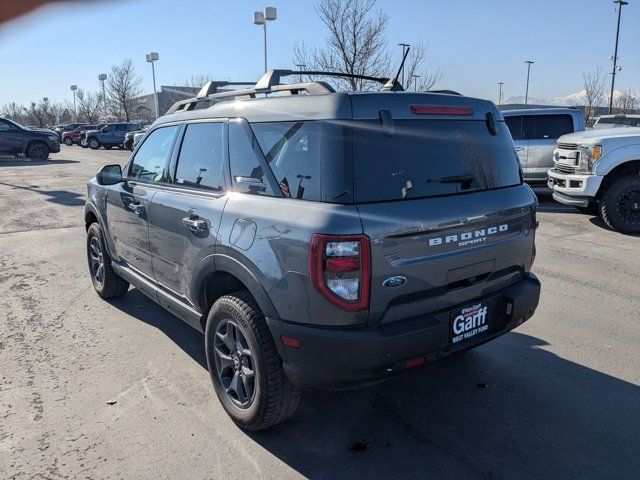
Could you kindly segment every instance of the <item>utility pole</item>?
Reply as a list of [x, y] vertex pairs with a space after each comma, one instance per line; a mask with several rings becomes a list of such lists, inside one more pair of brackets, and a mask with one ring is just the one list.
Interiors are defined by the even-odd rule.
[[502, 102], [502, 87], [504, 84], [504, 82], [498, 82], [499, 86], [499, 93], [498, 102], [498, 106], [501, 106]]
[[609, 114], [612, 114], [613, 110], [613, 100], [615, 81], [616, 71], [618, 56], [618, 49], [621, 14], [622, 8], [624, 5], [628, 5], [628, 2], [624, 0], [614, 0], [613, 3], [618, 5], [617, 29], [616, 32], [615, 46], [613, 58], [613, 66], [612, 75], [611, 90], [609, 104]]
[[528, 67], [527, 68], [527, 80], [526, 85], [525, 104], [525, 109], [527, 108], [528, 104], [528, 92], [529, 88], [530, 72], [531, 64], [536, 63], [533, 61], [529, 60], [524, 63], [527, 63]]
[[[406, 51], [405, 49], [409, 49], [410, 45], [405, 43], [400, 43], [397, 45], [402, 47], [402, 59], [404, 59]], [[401, 75], [401, 81], [403, 88], [405, 88], [404, 65], [402, 66]]]

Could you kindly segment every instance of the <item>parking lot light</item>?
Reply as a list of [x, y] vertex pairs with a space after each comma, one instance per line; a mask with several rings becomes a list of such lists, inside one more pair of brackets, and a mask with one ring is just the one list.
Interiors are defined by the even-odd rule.
[[77, 85], [73, 84], [75, 85], [71, 85], [70, 88], [73, 93], [73, 99], [74, 111], [73, 109], [74, 115], [73, 114], [74, 119], [74, 122], [77, 122], [77, 118], [76, 101], [76, 95]]
[[106, 103], [105, 82], [107, 78], [107, 74], [102, 73], [104, 74], [99, 74], [98, 78], [101, 83], [102, 83], [103, 99], [103, 114], [105, 121], [107, 114]]
[[157, 93], [155, 75], [155, 70], [154, 65], [155, 61], [159, 60], [159, 54], [156, 52], [151, 52], [148, 54], [146, 54], [146, 61], [151, 63], [152, 68], [153, 86], [154, 96], [155, 114], [155, 118], [158, 118], [159, 114], [158, 98]]
[[275, 21], [277, 18], [277, 9], [274, 7], [266, 7], [263, 12], [254, 12], [253, 16], [253, 20], [254, 24], [263, 26], [264, 50], [264, 67], [265, 73], [267, 70], [267, 21]]
[[527, 79], [526, 84], [525, 103], [525, 107], [524, 107], [526, 110], [528, 103], [528, 92], [529, 88], [530, 72], [531, 64], [535, 63], [534, 61], [528, 60], [524, 63], [527, 63]]

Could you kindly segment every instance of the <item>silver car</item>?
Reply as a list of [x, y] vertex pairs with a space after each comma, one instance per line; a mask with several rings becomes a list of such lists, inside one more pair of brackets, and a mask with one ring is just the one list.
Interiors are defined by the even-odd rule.
[[558, 138], [563, 135], [585, 130], [584, 116], [580, 110], [571, 108], [543, 108], [541, 109], [528, 109], [508, 110], [502, 112], [513, 139], [516, 151], [522, 167], [524, 180], [531, 184], [546, 184], [548, 170], [554, 167], [553, 154]]

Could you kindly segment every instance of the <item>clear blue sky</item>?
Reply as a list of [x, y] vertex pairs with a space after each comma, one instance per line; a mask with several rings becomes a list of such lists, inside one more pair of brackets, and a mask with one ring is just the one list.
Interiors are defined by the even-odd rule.
[[[145, 62], [145, 53], [158, 50], [157, 79], [162, 85], [182, 81], [194, 74], [207, 73], [222, 79], [257, 79], [262, 72], [262, 30], [252, 23], [252, 12], [266, 6], [277, 6], [279, 19], [269, 24], [269, 67], [292, 68], [292, 50], [295, 43], [303, 41], [312, 46], [322, 45], [326, 34], [314, 11], [312, 1], [296, 0], [105, 0], [71, 2], [48, 6], [0, 27], [0, 104], [12, 101], [23, 103], [47, 97], [58, 102], [71, 98], [70, 85], [77, 84], [84, 89], [98, 89], [97, 75], [126, 58], [133, 58], [138, 74], [144, 78], [143, 89], [150, 93], [152, 89], [150, 65]], [[611, 0], [378, 0], [378, 7], [390, 16], [388, 39], [394, 53], [400, 54], [399, 42], [413, 43], [421, 39], [428, 44], [428, 65], [440, 69], [446, 75], [439, 87], [454, 89], [469, 95], [497, 100], [497, 81], [504, 81], [504, 97], [524, 95], [527, 58], [533, 60], [530, 96], [542, 98], [562, 96], [582, 89], [582, 73], [601, 66], [610, 72], [615, 28], [616, 14]], [[617, 88], [640, 90], [640, 0], [632, 0], [624, 9], [619, 57], [624, 70], [617, 78]]]

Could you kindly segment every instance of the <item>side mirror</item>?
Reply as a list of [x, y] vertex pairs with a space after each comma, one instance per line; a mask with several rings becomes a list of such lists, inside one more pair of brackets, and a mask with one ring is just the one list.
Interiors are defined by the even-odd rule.
[[112, 164], [103, 166], [99, 171], [96, 176], [96, 180], [99, 185], [114, 185], [119, 183], [123, 181], [122, 174], [122, 170], [120, 165], [116, 164]]

